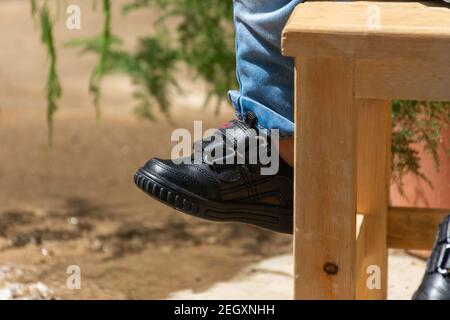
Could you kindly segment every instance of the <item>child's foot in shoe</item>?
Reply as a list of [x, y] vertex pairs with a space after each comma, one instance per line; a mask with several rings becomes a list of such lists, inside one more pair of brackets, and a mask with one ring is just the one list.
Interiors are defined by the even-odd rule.
[[[202, 141], [199, 149], [188, 159], [184, 159], [182, 164], [171, 160], [162, 160], [154, 158], [147, 162], [135, 175], [134, 180], [137, 186], [150, 196], [182, 212], [204, 219], [215, 221], [248, 223], [271, 230], [284, 233], [293, 233], [293, 169], [276, 154], [277, 160], [279, 164], [277, 173], [270, 175], [264, 175], [262, 169], [267, 168], [267, 164], [263, 165], [259, 156], [252, 158], [258, 151], [253, 146], [260, 146], [259, 141], [265, 140], [264, 146], [271, 151], [271, 139], [266, 134], [262, 140], [262, 135], [255, 127], [256, 118], [250, 113], [246, 121], [232, 120], [223, 128], [217, 130], [214, 141]], [[224, 150], [223, 157], [214, 156], [212, 161], [207, 155], [211, 149], [218, 150]], [[228, 164], [230, 159], [230, 150], [234, 163]], [[244, 142], [246, 149], [238, 149]]]

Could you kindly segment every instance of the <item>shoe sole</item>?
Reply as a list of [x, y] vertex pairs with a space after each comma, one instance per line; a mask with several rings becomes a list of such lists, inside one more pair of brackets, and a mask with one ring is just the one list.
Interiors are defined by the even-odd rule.
[[210, 221], [229, 222], [237, 222], [255, 225], [270, 230], [283, 233], [292, 234], [292, 219], [293, 215], [292, 210], [266, 206], [249, 205], [245, 204], [221, 203], [215, 202], [198, 196], [178, 187], [171, 183], [153, 175], [142, 167], [134, 176], [134, 181], [137, 187], [153, 198], [175, 209], [187, 214]]

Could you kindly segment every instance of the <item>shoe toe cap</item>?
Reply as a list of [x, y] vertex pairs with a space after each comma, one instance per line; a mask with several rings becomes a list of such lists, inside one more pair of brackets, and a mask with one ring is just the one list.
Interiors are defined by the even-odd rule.
[[213, 197], [213, 191], [215, 188], [211, 185], [211, 181], [207, 180], [204, 170], [206, 170], [199, 165], [184, 163], [176, 163], [171, 160], [165, 160], [154, 158], [147, 162], [141, 170], [142, 170], [164, 183], [168, 183], [172, 186], [178, 189], [182, 189], [187, 192], [192, 193], [209, 198]]

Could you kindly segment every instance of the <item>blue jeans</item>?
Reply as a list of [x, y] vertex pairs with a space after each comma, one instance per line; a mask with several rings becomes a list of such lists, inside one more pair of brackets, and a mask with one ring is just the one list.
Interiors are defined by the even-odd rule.
[[290, 15], [297, 4], [304, 0], [234, 0], [234, 14], [236, 37], [237, 65], [237, 78], [240, 87], [240, 91], [229, 91], [229, 98], [236, 111], [238, 117], [243, 118], [247, 112], [253, 111], [258, 118], [258, 127], [268, 129], [279, 129], [280, 136], [288, 136], [294, 133], [294, 64], [293, 59], [281, 56], [281, 33]]

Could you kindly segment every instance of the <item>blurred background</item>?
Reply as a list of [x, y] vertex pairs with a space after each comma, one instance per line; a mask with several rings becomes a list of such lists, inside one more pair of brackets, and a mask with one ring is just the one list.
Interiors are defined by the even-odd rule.
[[[53, 145], [48, 146], [47, 105], [45, 89], [49, 62], [45, 48], [40, 40], [40, 26], [31, 17], [29, 0], [1, 0], [0, 5], [0, 179], [0, 297], [7, 298], [12, 296], [74, 298], [121, 298], [146, 299], [165, 298], [170, 292], [185, 289], [202, 290], [215, 282], [229, 279], [242, 267], [268, 256], [291, 252], [290, 238], [243, 225], [209, 223], [184, 216], [152, 200], [134, 186], [132, 179], [135, 170], [153, 156], [170, 157], [172, 130], [182, 127], [193, 131], [193, 120], [204, 120], [204, 129], [216, 127], [233, 117], [233, 110], [224, 102], [218, 116], [214, 107], [201, 108], [207, 95], [205, 81], [192, 81], [181, 66], [175, 75], [184, 92], [170, 91], [172, 109], [170, 122], [156, 107], [153, 115], [159, 119], [154, 122], [136, 115], [135, 88], [127, 75], [111, 75], [102, 82], [101, 119], [97, 122], [92, 97], [88, 91], [90, 77], [99, 57], [95, 55], [80, 55], [80, 50], [66, 47], [65, 43], [79, 38], [95, 36], [101, 33], [104, 19], [100, 1], [95, 11], [90, 0], [69, 1], [81, 7], [82, 21], [81, 30], [67, 30], [65, 7], [54, 25], [55, 44], [58, 55], [57, 67], [63, 93], [54, 116]], [[122, 15], [122, 6], [131, 1], [113, 0], [112, 4], [113, 32], [123, 38], [124, 46], [132, 49], [137, 46], [138, 36], [152, 33], [155, 14], [151, 8], [138, 10]], [[79, 265], [82, 273], [82, 290], [67, 290], [66, 285], [68, 265]], [[36, 284], [40, 282], [50, 289], [51, 293]]]
[[[291, 253], [291, 238], [244, 225], [209, 223], [182, 215], [150, 199], [135, 187], [131, 179], [136, 169], [151, 157], [170, 157], [172, 131], [177, 128], [193, 129], [193, 120], [203, 120], [204, 129], [217, 127], [234, 116], [226, 100], [226, 89], [235, 86], [231, 10], [231, 1], [212, 1], [202, 6], [199, 1], [171, 1], [186, 13], [180, 16], [158, 5], [148, 5], [157, 1], [133, 0], [96, 1], [84, 0], [52, 1], [47, 9], [43, 1], [1, 0], [0, 8], [0, 299], [30, 298], [35, 299], [162, 299], [179, 290], [203, 291], [215, 283], [231, 279], [242, 269], [266, 258]], [[437, 181], [434, 192], [424, 180], [407, 173], [404, 188], [405, 197], [393, 186], [393, 203], [399, 205], [449, 207], [450, 170], [446, 153], [439, 145], [437, 153], [441, 158], [441, 174], [436, 174], [432, 155], [421, 152], [430, 160], [422, 167], [426, 175]], [[71, 265], [79, 265], [82, 275], [82, 290], [68, 290], [66, 269]], [[81, 29], [68, 30], [66, 8], [69, 3], [81, 7]], [[58, 82], [50, 82], [52, 48], [53, 44], [57, 57], [55, 68]], [[102, 62], [104, 39], [108, 39], [109, 58]], [[422, 265], [408, 259], [407, 264], [419, 264], [416, 280], [420, 278]], [[181, 37], [174, 40], [168, 35], [175, 30]], [[105, 24], [111, 15], [110, 30], [105, 34]], [[51, 21], [51, 42], [46, 36]], [[439, 138], [443, 144], [449, 134]], [[409, 293], [415, 286], [407, 283]], [[161, 17], [167, 13], [167, 18], [161, 24]]]

